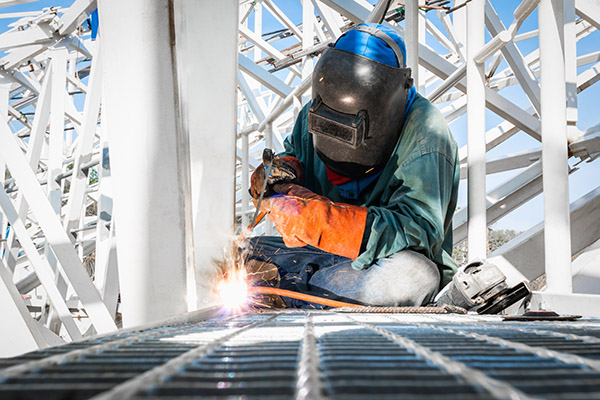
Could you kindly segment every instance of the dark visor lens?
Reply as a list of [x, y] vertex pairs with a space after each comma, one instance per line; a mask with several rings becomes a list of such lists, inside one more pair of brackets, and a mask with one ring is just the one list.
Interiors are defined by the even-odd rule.
[[309, 132], [313, 134], [322, 135], [337, 139], [356, 148], [363, 142], [366, 136], [367, 121], [366, 112], [361, 111], [357, 115], [341, 113], [334, 110], [321, 103], [315, 108], [310, 108], [308, 120], [309, 127]]

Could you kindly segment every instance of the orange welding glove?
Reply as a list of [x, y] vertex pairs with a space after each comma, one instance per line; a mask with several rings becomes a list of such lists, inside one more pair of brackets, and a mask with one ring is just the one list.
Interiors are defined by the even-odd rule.
[[263, 200], [261, 210], [269, 212], [268, 216], [274, 224], [288, 247], [301, 247], [308, 244], [327, 252], [354, 259], [358, 257], [364, 233], [367, 215], [367, 208], [340, 203], [336, 203], [323, 196], [319, 196], [306, 188], [295, 184], [286, 183], [273, 185], [274, 192], [280, 193]]
[[[285, 156], [283, 157], [276, 157], [273, 162], [269, 175], [267, 188], [267, 192], [264, 197], [267, 197], [273, 194], [272, 187], [274, 184], [279, 183], [289, 182], [302, 185], [303, 179], [303, 174], [301, 162], [296, 157], [290, 156]], [[250, 195], [255, 199], [259, 198], [264, 184], [266, 167], [261, 163], [255, 170], [251, 177]]]

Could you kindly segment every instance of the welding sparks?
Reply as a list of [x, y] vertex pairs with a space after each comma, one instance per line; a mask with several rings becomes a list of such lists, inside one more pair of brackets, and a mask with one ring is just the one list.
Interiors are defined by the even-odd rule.
[[218, 284], [217, 289], [221, 303], [226, 307], [230, 309], [240, 309], [244, 307], [248, 299], [248, 291], [245, 271], [237, 271], [231, 274], [225, 279]]

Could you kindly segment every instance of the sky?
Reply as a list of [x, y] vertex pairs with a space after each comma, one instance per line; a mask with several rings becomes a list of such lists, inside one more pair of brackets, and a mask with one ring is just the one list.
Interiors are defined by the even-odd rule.
[[[523, 232], [543, 220], [543, 196], [540, 195], [493, 225], [494, 229], [512, 229]], [[578, 166], [579, 170], [570, 175], [569, 184], [570, 201], [572, 202], [597, 187], [600, 183], [600, 160]], [[597, 100], [600, 95], [600, 84], [595, 84], [578, 95], [578, 129], [584, 130], [600, 123], [600, 117], [597, 110]], [[521, 132], [486, 154], [489, 160], [507, 154], [540, 148], [542, 144]], [[73, 0], [39, 0], [33, 2], [1, 8], [0, 14], [34, 11], [53, 6], [68, 7], [72, 4]], [[520, 4], [520, 0], [496, 0], [491, 2], [506, 26], [512, 22], [514, 9]], [[275, 2], [295, 24], [302, 23], [301, 0], [275, 0]], [[600, 32], [596, 32], [579, 41], [577, 51], [578, 56], [600, 50]], [[501, 94], [523, 108], [530, 107], [529, 101], [519, 87], [502, 89]], [[466, 143], [466, 115], [449, 125], [460, 147]], [[487, 184], [488, 191], [520, 172], [518, 170], [499, 174], [488, 175]], [[263, 32], [276, 31], [283, 27], [266, 10], [263, 14]], [[538, 47], [538, 38], [534, 37], [516, 44], [524, 56]], [[518, 33], [522, 33], [537, 29], [537, 9], [525, 20]], [[487, 109], [486, 114], [486, 130], [495, 126], [503, 120]], [[428, 34], [426, 43], [441, 54], [448, 53]], [[458, 207], [464, 207], [466, 202], [466, 181], [462, 180]], [[297, 43], [296, 39], [291, 38], [278, 41], [275, 45], [280, 50]], [[7, 25], [17, 20], [14, 18], [0, 18], [0, 33], [10, 29]], [[433, 11], [426, 15], [436, 26], [443, 29]], [[578, 68], [578, 73], [592, 66], [588, 65]], [[253, 12], [249, 17], [249, 24], [253, 27]], [[503, 62], [498, 70], [505, 68], [507, 63]], [[491, 38], [486, 30], [486, 41]], [[579, 160], [570, 160], [570, 166]], [[373, 5], [376, 0], [367, 0]]]

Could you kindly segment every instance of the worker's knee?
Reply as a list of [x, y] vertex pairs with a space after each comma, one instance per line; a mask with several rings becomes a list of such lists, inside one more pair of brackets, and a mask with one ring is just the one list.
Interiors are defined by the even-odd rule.
[[440, 279], [440, 274], [435, 263], [418, 253], [409, 250], [405, 250], [380, 260], [367, 270], [366, 280], [361, 297], [363, 302], [373, 305], [390, 306], [419, 306], [430, 302], [438, 290]]

